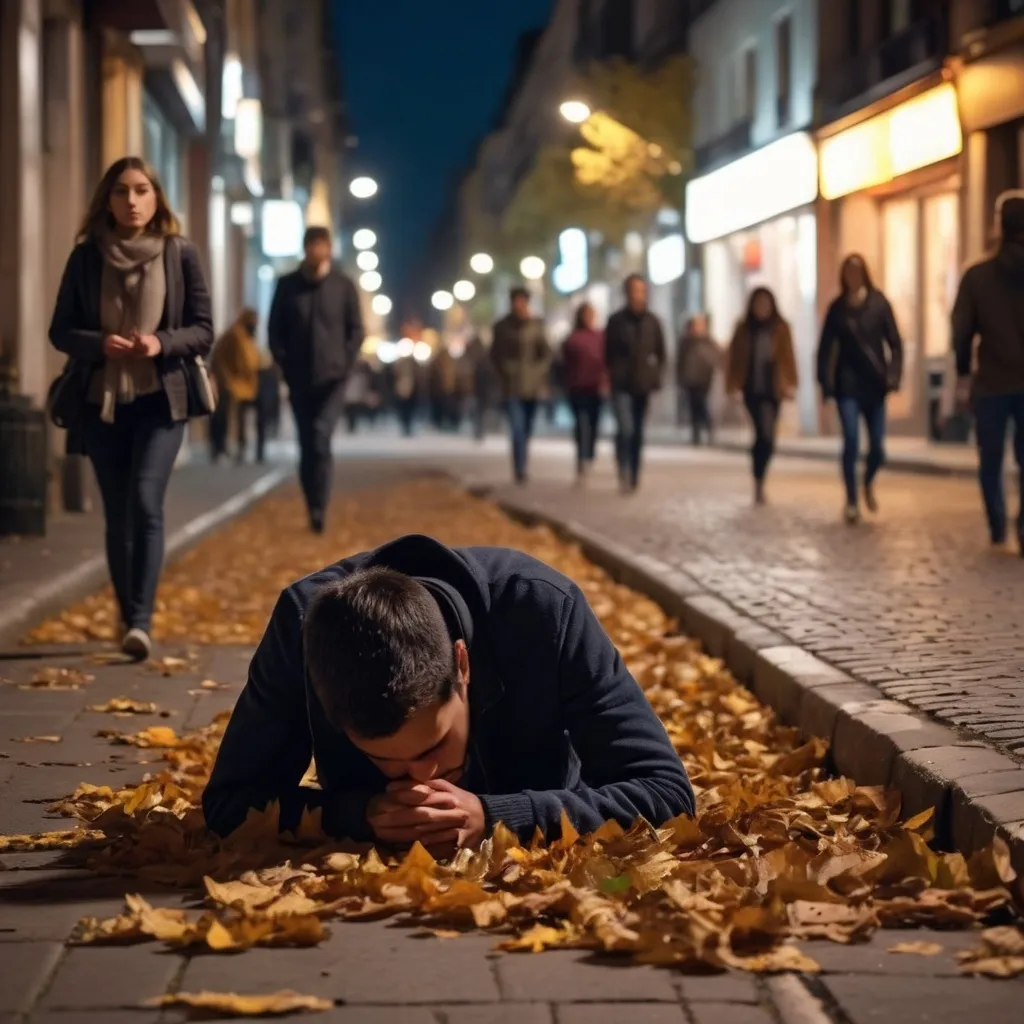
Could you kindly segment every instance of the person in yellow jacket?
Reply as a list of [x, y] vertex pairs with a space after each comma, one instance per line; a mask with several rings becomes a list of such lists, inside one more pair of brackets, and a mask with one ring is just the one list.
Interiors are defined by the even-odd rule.
[[[255, 409], [259, 390], [259, 375], [263, 360], [255, 336], [258, 319], [256, 311], [247, 308], [243, 310], [233, 325], [217, 339], [211, 357], [211, 367], [220, 392], [218, 406], [211, 423], [211, 454], [214, 461], [226, 453], [228, 435], [231, 418], [235, 419], [236, 439], [236, 462], [244, 462], [247, 445], [247, 422], [249, 409]], [[258, 449], [262, 449], [262, 430], [257, 409]]]

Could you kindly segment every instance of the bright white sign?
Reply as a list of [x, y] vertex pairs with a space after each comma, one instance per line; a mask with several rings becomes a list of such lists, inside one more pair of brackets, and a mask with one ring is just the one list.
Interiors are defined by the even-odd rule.
[[563, 230], [559, 236], [560, 263], [554, 268], [552, 277], [555, 288], [563, 294], [571, 294], [583, 288], [588, 282], [588, 240], [585, 232], [577, 227]]
[[665, 237], [651, 244], [648, 250], [648, 276], [651, 283], [655, 285], [667, 284], [680, 278], [685, 271], [685, 241], [681, 234], [677, 233]]
[[294, 255], [301, 252], [304, 232], [304, 222], [302, 209], [298, 203], [290, 200], [273, 199], [262, 202], [262, 246], [264, 254], [269, 257], [285, 257]]
[[818, 193], [818, 163], [814, 142], [807, 133], [799, 132], [782, 138], [717, 170], [689, 182], [686, 191], [686, 233], [691, 242], [702, 243], [731, 234], [814, 202]]

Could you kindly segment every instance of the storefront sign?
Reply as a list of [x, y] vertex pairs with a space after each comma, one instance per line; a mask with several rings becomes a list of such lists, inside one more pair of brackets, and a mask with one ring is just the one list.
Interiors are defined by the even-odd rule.
[[577, 227], [563, 230], [559, 236], [560, 263], [554, 268], [552, 280], [555, 288], [563, 294], [569, 295], [583, 288], [588, 280], [588, 241], [585, 232]]
[[800, 132], [787, 136], [717, 170], [689, 182], [686, 191], [686, 217], [687, 235], [692, 243], [703, 243], [752, 226], [813, 202], [817, 196], [817, 159], [814, 142], [807, 133]]
[[951, 83], [945, 83], [894, 108], [823, 141], [820, 148], [820, 188], [825, 199], [833, 199], [885, 183], [899, 176], [957, 155], [961, 152], [963, 142], [955, 88]]
[[648, 250], [648, 276], [652, 285], [667, 284], [681, 277], [685, 270], [685, 243], [682, 235], [677, 233], [665, 237], [651, 244]]

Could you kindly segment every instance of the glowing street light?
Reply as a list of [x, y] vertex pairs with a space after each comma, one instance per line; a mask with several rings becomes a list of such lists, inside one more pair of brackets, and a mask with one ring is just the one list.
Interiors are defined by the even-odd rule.
[[454, 295], [454, 298], [460, 302], [467, 302], [473, 299], [476, 294], [476, 287], [471, 281], [465, 280], [460, 280], [455, 283], [452, 290]]
[[526, 280], [533, 281], [539, 280], [544, 277], [546, 270], [546, 264], [542, 258], [535, 256], [527, 256], [520, 262], [520, 271], [522, 275]]
[[358, 253], [356, 260], [358, 268], [363, 271], [372, 271], [378, 269], [379, 263], [379, 258], [375, 252], [369, 250], [365, 250]]
[[360, 200], [372, 198], [378, 191], [378, 184], [373, 178], [366, 176], [362, 176], [354, 179], [350, 184], [349, 188], [352, 196]]
[[559, 109], [562, 117], [569, 122], [575, 124], [581, 124], [589, 119], [592, 112], [588, 104], [579, 100], [567, 100], [561, 104]]
[[431, 299], [431, 302], [434, 308], [440, 311], [446, 311], [452, 308], [454, 301], [453, 294], [445, 290], [439, 290], [434, 293]]
[[494, 267], [494, 260], [488, 253], [477, 253], [470, 258], [470, 266], [474, 273], [485, 275], [491, 273]]
[[391, 313], [393, 306], [391, 299], [387, 296], [382, 294], [378, 294], [374, 296], [371, 304], [373, 312], [379, 316], [384, 317]]
[[407, 358], [414, 355], [415, 347], [415, 342], [408, 337], [404, 337], [397, 342], [396, 351], [398, 358]]
[[432, 355], [432, 349], [430, 344], [424, 341], [419, 341], [414, 344], [413, 357], [417, 362], [424, 363], [428, 362]]
[[373, 293], [378, 291], [382, 285], [382, 276], [376, 271], [369, 271], [362, 274], [359, 279], [360, 288], [369, 293]]
[[377, 239], [376, 233], [369, 229], [364, 228], [356, 231], [353, 236], [353, 244], [356, 249], [361, 250], [367, 250], [372, 248], [376, 245]]

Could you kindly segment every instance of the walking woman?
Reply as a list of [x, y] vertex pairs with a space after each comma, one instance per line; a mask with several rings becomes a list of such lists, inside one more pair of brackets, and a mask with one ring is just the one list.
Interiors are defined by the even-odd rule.
[[178, 224], [155, 172], [138, 157], [124, 157], [110, 167], [99, 184], [63, 276], [50, 329], [51, 343], [70, 358], [70, 369], [80, 382], [83, 401], [80, 419], [68, 433], [69, 451], [84, 451], [92, 463], [102, 495], [106, 522], [106, 547], [109, 570], [124, 629], [122, 651], [141, 661], [151, 654], [151, 620], [164, 553], [164, 497], [189, 415], [189, 390], [213, 341], [209, 294], [195, 247], [179, 236]]
[[678, 394], [686, 396], [690, 416], [693, 445], [700, 446], [703, 432], [711, 442], [713, 430], [709, 406], [709, 398], [715, 374], [721, 363], [721, 351], [709, 334], [709, 320], [707, 314], [697, 314], [689, 319], [679, 343], [676, 369]]
[[773, 293], [767, 287], [757, 287], [751, 294], [746, 315], [737, 325], [728, 354], [726, 389], [730, 395], [742, 395], [753, 425], [755, 437], [752, 448], [752, 465], [755, 484], [755, 502], [760, 505], [765, 503], [765, 478], [774, 450], [779, 410], [782, 402], [795, 396], [798, 384], [798, 374], [790, 326], [779, 313]]
[[577, 478], [580, 485], [584, 483], [593, 465], [604, 394], [607, 390], [607, 374], [605, 362], [605, 344], [604, 333], [596, 328], [596, 314], [592, 304], [584, 302], [577, 311], [574, 328], [564, 344], [562, 354], [565, 384], [575, 420], [575, 435], [577, 454]]
[[862, 417], [866, 424], [869, 440], [864, 479], [864, 502], [869, 511], [875, 513], [878, 509], [873, 482], [885, 459], [886, 396], [899, 389], [902, 371], [902, 342], [891, 306], [885, 295], [874, 286], [864, 259], [858, 255], [850, 255], [843, 262], [840, 273], [840, 295], [830, 304], [822, 329], [817, 361], [818, 380], [824, 399], [835, 399], [843, 431], [842, 470], [846, 491], [845, 520], [852, 526], [860, 520], [859, 500], [856, 470], [859, 453], [859, 424]]

